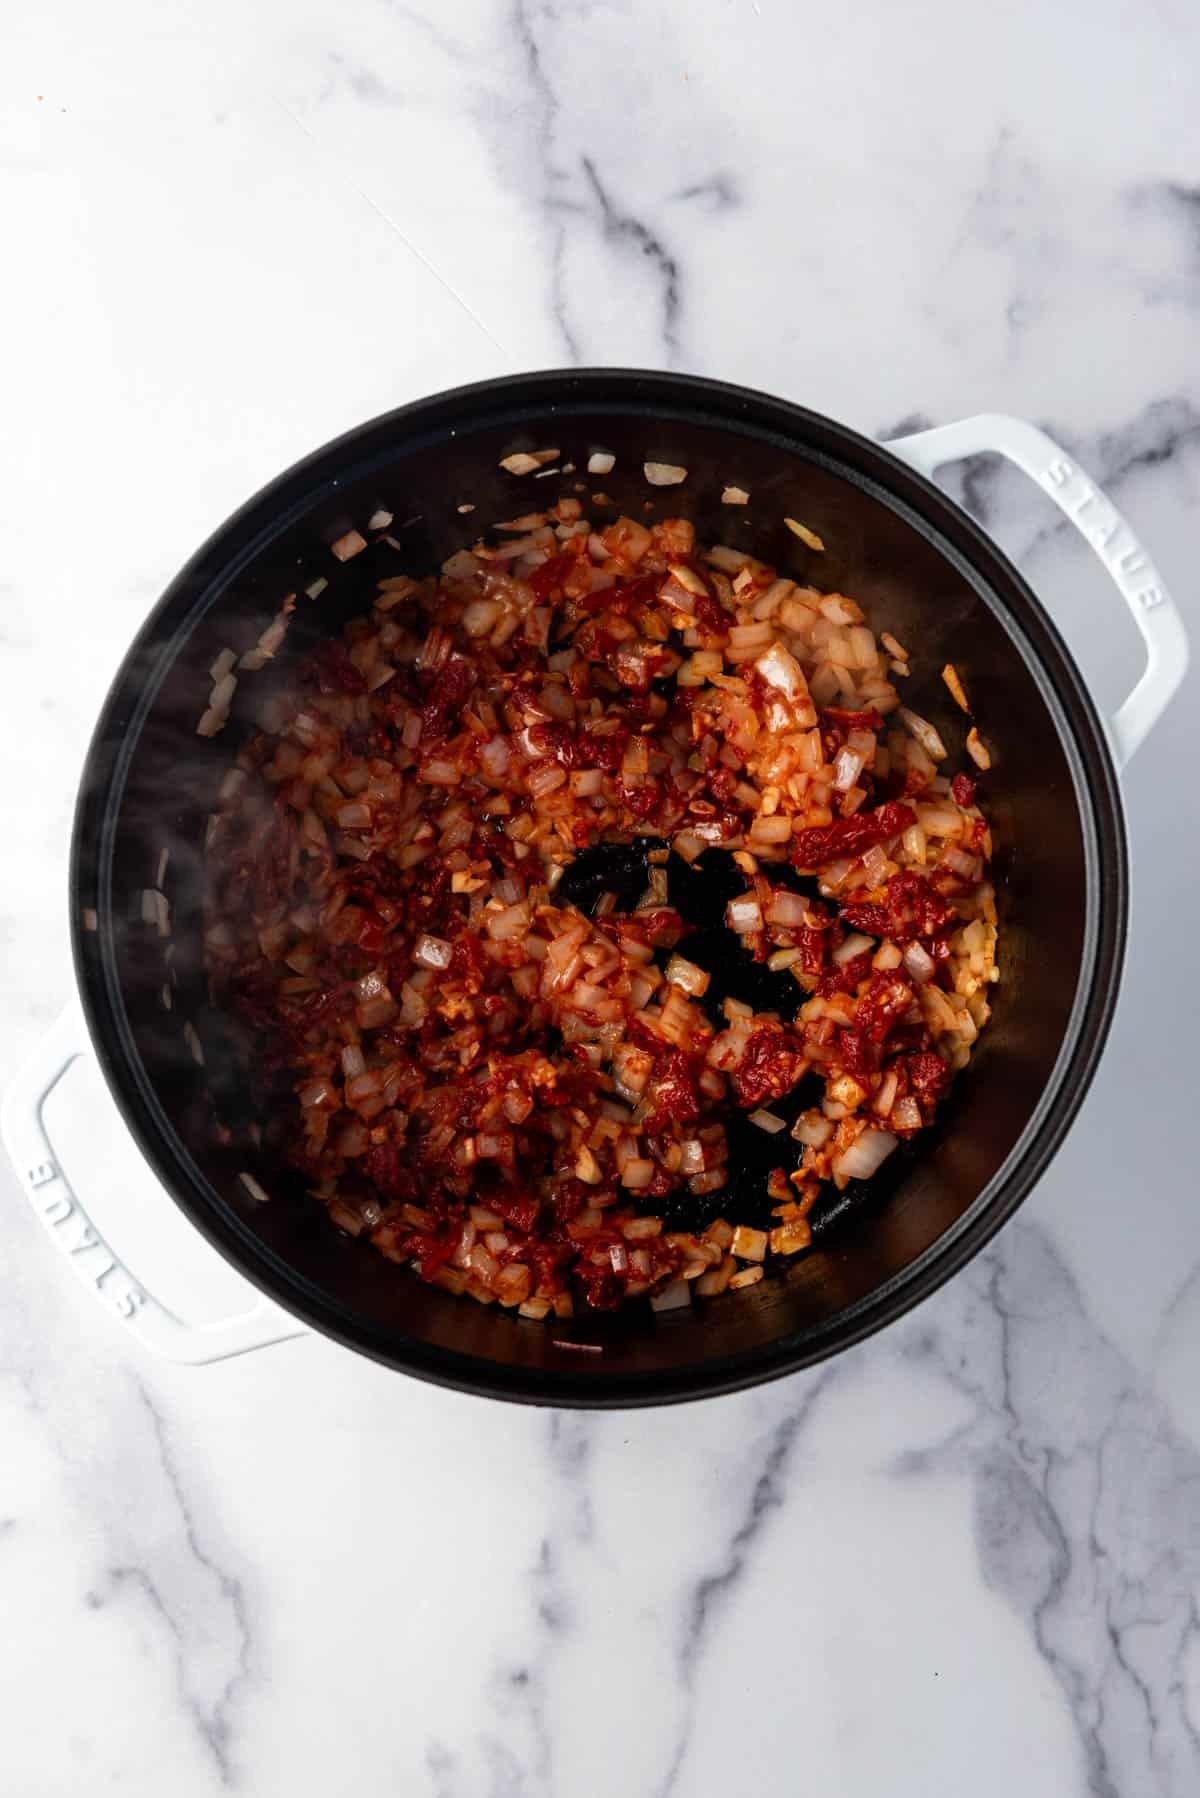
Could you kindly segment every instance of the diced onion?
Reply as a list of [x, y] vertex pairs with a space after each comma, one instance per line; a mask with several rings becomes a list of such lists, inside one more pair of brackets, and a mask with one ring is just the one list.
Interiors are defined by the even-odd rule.
[[228, 671], [215, 681], [211, 691], [209, 701], [210, 709], [217, 712], [227, 712], [238, 684], [237, 677]]
[[983, 771], [989, 770], [992, 764], [992, 760], [990, 752], [979, 735], [978, 730], [973, 727], [968, 733], [966, 741], [967, 751], [974, 763]]
[[355, 1018], [359, 1028], [364, 1030], [377, 1029], [391, 1022], [397, 1011], [397, 1006], [391, 996], [385, 996], [361, 1002], [355, 1008]]
[[865, 764], [865, 757], [861, 754], [844, 747], [839, 753], [835, 762], [833, 784], [836, 791], [846, 792], [855, 785]]
[[485, 925], [488, 936], [495, 941], [505, 941], [517, 936], [529, 924], [529, 913], [528, 908], [522, 901], [486, 916]]
[[930, 722], [906, 707], [900, 706], [897, 714], [915, 739], [935, 762], [944, 759], [948, 753], [945, 744], [936, 729]]
[[847, 1179], [866, 1179], [872, 1176], [897, 1146], [897, 1137], [889, 1132], [866, 1129], [833, 1161], [833, 1172]]
[[904, 951], [903, 964], [906, 970], [915, 983], [922, 984], [932, 978], [935, 971], [935, 963], [924, 947], [918, 942], [913, 941]]
[[546, 464], [556, 462], [560, 453], [557, 447], [530, 452], [515, 452], [501, 459], [499, 466], [514, 475], [523, 475], [533, 473]]
[[344, 562], [354, 557], [367, 548], [367, 541], [358, 530], [352, 529], [334, 541], [330, 546], [333, 554], [340, 561]]
[[544, 798], [567, 782], [567, 773], [562, 767], [552, 763], [543, 763], [534, 767], [528, 775], [528, 787], [531, 795], [535, 801]]
[[788, 889], [775, 889], [765, 911], [765, 917], [768, 924], [789, 928], [804, 927], [812, 908], [811, 902], [806, 896], [795, 893]]
[[[754, 662], [754, 667], [764, 681], [782, 693], [791, 702], [807, 695], [807, 685], [800, 664], [777, 640]], [[813, 723], [811, 712], [807, 722]]]
[[705, 840], [694, 832], [685, 830], [677, 833], [672, 844], [674, 851], [686, 862], [691, 863], [697, 860], [707, 847]]
[[789, 816], [779, 814], [770, 816], [758, 816], [751, 826], [750, 834], [753, 846], [784, 843], [790, 839], [792, 832], [792, 822]]
[[872, 1101], [872, 1108], [877, 1115], [886, 1117], [891, 1110], [898, 1088], [898, 1077], [894, 1070], [890, 1070], [885, 1076]]
[[690, 1288], [687, 1282], [681, 1279], [670, 1282], [661, 1292], [650, 1294], [650, 1306], [654, 1312], [664, 1312], [689, 1306], [691, 1302]]
[[763, 924], [763, 914], [756, 898], [739, 898], [729, 902], [726, 909], [727, 924], [737, 934], [747, 934], [761, 929]]
[[690, 1176], [704, 1171], [704, 1144], [697, 1139], [688, 1139], [681, 1142], [680, 1173]]
[[954, 664], [946, 663], [942, 670], [942, 678], [961, 710], [966, 713], [970, 713], [970, 705], [960, 677]]
[[306, 1084], [298, 1090], [297, 1097], [302, 1108], [309, 1109], [320, 1106], [328, 1106], [336, 1103], [336, 1092], [329, 1082], [323, 1079], [317, 1079]]
[[814, 1110], [802, 1114], [797, 1120], [792, 1130], [793, 1137], [806, 1146], [818, 1148], [824, 1145], [833, 1133], [833, 1125], [821, 1113]]
[[626, 1162], [621, 1171], [621, 1183], [630, 1190], [641, 1190], [651, 1185], [656, 1168], [653, 1162], [644, 1158], [632, 1158]]
[[731, 1244], [731, 1252], [737, 1259], [760, 1262], [764, 1259], [768, 1243], [767, 1232], [744, 1225], [735, 1228]]
[[818, 552], [824, 551], [825, 546], [823, 540], [814, 532], [802, 523], [790, 517], [785, 517], [784, 522], [788, 529], [810, 548]]
[[510, 763], [510, 751], [508, 741], [505, 737], [498, 736], [486, 740], [479, 749], [479, 759], [486, 773], [493, 779], [502, 779], [508, 770]]
[[977, 879], [980, 870], [979, 859], [955, 847], [948, 847], [943, 856], [943, 864], [966, 881]]
[[844, 965], [862, 955], [873, 948], [873, 939], [861, 933], [851, 932], [834, 951], [831, 958], [836, 965]]
[[869, 887], [883, 885], [889, 857], [883, 844], [874, 844], [862, 857], [864, 876]]
[[464, 609], [462, 616], [462, 626], [469, 636], [476, 638], [486, 636], [491, 630], [501, 615], [501, 607], [496, 601], [485, 599], [470, 602]]
[[667, 980], [693, 996], [700, 997], [706, 992], [710, 983], [709, 973], [679, 955], [673, 955], [668, 963], [666, 974]]

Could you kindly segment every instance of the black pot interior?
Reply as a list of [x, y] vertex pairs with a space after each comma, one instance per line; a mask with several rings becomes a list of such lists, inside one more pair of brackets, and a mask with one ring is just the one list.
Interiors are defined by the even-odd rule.
[[[1080, 1100], [1111, 1009], [1124, 922], [1124, 854], [1110, 768], [1088, 700], [1045, 617], [1007, 564], [955, 508], [873, 446], [810, 414], [712, 383], [595, 370], [461, 390], [376, 421], [287, 474], [219, 532], [169, 590], [118, 677], [90, 757], [76, 830], [75, 910], [95, 909], [99, 929], [76, 928], [81, 980], [106, 1071], [133, 1127], [176, 1199], [242, 1270], [318, 1326], [392, 1363], [473, 1389], [564, 1402], [648, 1401], [726, 1388], [818, 1357], [906, 1307], [968, 1256], [1023, 1195]], [[847, 1203], [830, 1208], [813, 1252], [788, 1262], [756, 1287], [657, 1317], [641, 1304], [624, 1315], [546, 1326], [431, 1289], [335, 1230], [279, 1160], [241, 1140], [247, 1046], [207, 1002], [201, 955], [205, 827], [219, 781], [266, 693], [299, 649], [366, 606], [382, 574], [427, 572], [489, 523], [578, 491], [595, 516], [690, 516], [701, 539], [747, 547], [793, 576], [855, 597], [912, 651], [909, 702], [937, 723], [960, 766], [966, 723], [939, 677], [945, 660], [958, 665], [996, 760], [984, 792], [994, 828], [1002, 939], [993, 1019], [936, 1128]], [[241, 679], [228, 726], [211, 742], [195, 734], [218, 652], [250, 648], [290, 591], [302, 595], [287, 646], [273, 668]], [[394, 514], [399, 552], [381, 543], [343, 566], [326, 546], [382, 506]], [[516, 480], [497, 466], [508, 451], [557, 445], [577, 472]], [[154, 886], [164, 849], [171, 935], [143, 920], [143, 890]], [[641, 473], [647, 458], [686, 466], [683, 486], [655, 490]], [[807, 550], [782, 524], [786, 514], [803, 520], [825, 540], [824, 555]], [[585, 474], [592, 449], [616, 453], [611, 475]], [[273, 1197], [254, 1204], [237, 1177], [247, 1168]], [[720, 503], [727, 482], [750, 490], [745, 509]], [[214, 1101], [235, 1134], [223, 1147], [214, 1134]], [[316, 600], [302, 592], [319, 575], [330, 583]], [[185, 1022], [204, 1048], [198, 1066]]]

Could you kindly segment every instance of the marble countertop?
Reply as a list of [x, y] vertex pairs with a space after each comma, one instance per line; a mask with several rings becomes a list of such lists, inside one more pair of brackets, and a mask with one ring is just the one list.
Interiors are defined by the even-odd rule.
[[[586, 1416], [495, 1407], [409, 1382], [315, 1338], [202, 1370], [148, 1360], [51, 1254], [6, 1165], [0, 1171], [0, 1693], [0, 1789], [16, 1798], [251, 1796], [255, 1798], [707, 1798], [726, 1789], [861, 1798], [1183, 1798], [1200, 1790], [1200, 1198], [1187, 1150], [1194, 1114], [1197, 840], [1182, 819], [1200, 748], [1196, 675], [1125, 779], [1134, 872], [1132, 935], [1116, 1027], [1091, 1095], [1050, 1173], [983, 1257], [907, 1320], [824, 1368], [748, 1394], [665, 1412]], [[805, 0], [344, 0], [344, 4], [53, 0], [7, 19], [0, 65], [0, 202], [5, 222], [0, 752], [9, 768], [0, 913], [0, 1084], [69, 997], [64, 865], [74, 784], [95, 712], [125, 644], [174, 569], [239, 500], [308, 448], [412, 395], [505, 370], [581, 360], [690, 368], [777, 391], [874, 433], [994, 408], [1042, 421], [1127, 509], [1198, 630], [1195, 542], [1200, 515], [1200, 119], [1194, 102], [1200, 19], [1183, 0], [981, 10], [946, 0], [830, 8]], [[951, 478], [1045, 596], [1102, 704], [1121, 699], [1139, 665], [1137, 640], [1109, 585], [1033, 488], [985, 464]], [[190, 1236], [165, 1297], [226, 1304], [228, 1276]], [[109, 1174], [131, 1151], [95, 1096], [63, 1109]]]

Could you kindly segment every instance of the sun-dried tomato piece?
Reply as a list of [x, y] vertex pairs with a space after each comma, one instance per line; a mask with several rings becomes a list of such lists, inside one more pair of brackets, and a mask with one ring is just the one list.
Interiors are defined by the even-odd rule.
[[591, 1201], [592, 1189], [574, 1176], [568, 1176], [559, 1183], [551, 1196], [550, 1205], [554, 1216], [559, 1225], [565, 1225], [573, 1220]]
[[562, 584], [575, 565], [576, 557], [575, 552], [563, 552], [551, 557], [533, 572], [529, 578], [531, 587], [538, 602], [545, 605], [557, 595], [561, 596]]
[[659, 806], [663, 796], [660, 788], [654, 782], [633, 788], [623, 781], [619, 789], [623, 803], [636, 819], [645, 820], [652, 816]]
[[356, 695], [366, 692], [366, 678], [351, 659], [345, 647], [340, 641], [334, 640], [323, 647], [315, 659], [316, 674], [319, 690], [324, 694], [343, 692]]
[[451, 1229], [440, 1235], [417, 1233], [407, 1239], [405, 1246], [411, 1255], [413, 1268], [422, 1279], [428, 1281], [449, 1261], [456, 1248], [459, 1234], [458, 1229]]
[[635, 577], [595, 591], [580, 598], [577, 603], [584, 612], [597, 614], [606, 611], [625, 616], [641, 608], [651, 606], [656, 599], [663, 579], [662, 574]]
[[622, 930], [638, 936], [655, 947], [673, 948], [683, 935], [686, 927], [680, 913], [671, 907], [641, 909], [621, 921]]
[[857, 1075], [871, 1073], [878, 1068], [880, 1060], [880, 1049], [858, 1029], [852, 1027], [840, 1031], [837, 1041], [838, 1058], [845, 1071]]
[[515, 1188], [491, 1189], [486, 1196], [486, 1205], [500, 1214], [510, 1226], [522, 1232], [527, 1232], [533, 1229], [537, 1221], [540, 1209], [540, 1203], [536, 1195], [527, 1190]]
[[876, 809], [833, 820], [830, 824], [803, 829], [793, 836], [790, 847], [791, 861], [800, 870], [813, 870], [839, 858], [856, 856], [872, 846], [900, 833], [916, 822], [916, 815], [909, 806], [897, 801], [889, 801]]
[[819, 997], [828, 997], [839, 992], [853, 992], [870, 973], [872, 957], [869, 951], [847, 961], [833, 966], [821, 978], [816, 989]]
[[765, 1027], [752, 1032], [739, 1063], [730, 1072], [730, 1081], [739, 1104], [747, 1108], [761, 1105], [767, 1098], [780, 1098], [796, 1084], [803, 1056], [795, 1041], [784, 1030]]
[[913, 932], [922, 937], [931, 937], [939, 934], [957, 922], [956, 914], [941, 895], [937, 893], [926, 878], [914, 870], [902, 870], [888, 883], [889, 906], [911, 923]]
[[792, 945], [800, 950], [800, 960], [796, 965], [807, 974], [818, 974], [823, 967], [828, 934], [824, 929], [802, 926], [791, 929]]
[[707, 593], [690, 595], [691, 609], [702, 631], [710, 635], [725, 635], [734, 621], [713, 596]]
[[388, 940], [388, 931], [382, 920], [371, 914], [367, 914], [359, 928], [357, 938], [357, 946], [369, 956], [378, 955], [384, 948]]
[[610, 1265], [606, 1267], [589, 1260], [581, 1260], [574, 1271], [582, 1288], [585, 1303], [591, 1309], [601, 1311], [613, 1310], [619, 1307], [624, 1296], [623, 1284]]
[[548, 721], [531, 726], [528, 734], [533, 744], [544, 757], [555, 761], [568, 770], [581, 766], [581, 746], [575, 732], [563, 723]]
[[886, 937], [892, 933], [893, 915], [888, 905], [866, 902], [846, 905], [840, 913], [841, 921], [856, 930], [876, 937]]
[[884, 1041], [892, 1028], [908, 1009], [912, 1001], [912, 989], [900, 973], [893, 971], [878, 971], [872, 976], [870, 985], [858, 1002], [855, 1017], [856, 1028], [874, 1042], [879, 1043]]
[[843, 923], [874, 936], [888, 937], [900, 944], [918, 938], [934, 938], [957, 925], [956, 913], [925, 877], [913, 869], [901, 871], [892, 877], [885, 890], [885, 902], [847, 903], [840, 913]]
[[447, 726], [460, 708], [475, 682], [475, 670], [464, 657], [451, 656], [436, 676], [421, 706], [422, 742], [447, 734]]
[[645, 1118], [644, 1129], [651, 1135], [667, 1129], [672, 1123], [686, 1123], [699, 1117], [703, 1110], [697, 1082], [699, 1069], [683, 1051], [672, 1046], [659, 1053], [654, 1072], [652, 1088], [653, 1109]]
[[935, 1102], [943, 1095], [952, 1078], [952, 1069], [938, 1054], [930, 1051], [907, 1054], [901, 1059], [910, 1090], [920, 1099]]
[[605, 732], [583, 730], [577, 738], [578, 767], [595, 767], [614, 775], [620, 770], [631, 733], [623, 725]]
[[390, 1202], [416, 1202], [419, 1194], [418, 1180], [412, 1170], [403, 1164], [399, 1147], [393, 1140], [370, 1146], [364, 1159], [367, 1176], [383, 1197]]

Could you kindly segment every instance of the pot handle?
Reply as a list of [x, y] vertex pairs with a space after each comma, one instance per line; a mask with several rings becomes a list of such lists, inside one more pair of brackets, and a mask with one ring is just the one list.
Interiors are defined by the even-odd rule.
[[1188, 642], [1182, 619], [1155, 565], [1121, 512], [1048, 435], [1027, 421], [1000, 414], [982, 414], [891, 441], [886, 447], [929, 479], [942, 464], [982, 453], [998, 453], [1027, 473], [1050, 497], [1100, 558], [1126, 603], [1146, 644], [1147, 666], [1131, 692], [1106, 725], [1117, 766], [1124, 767], [1153, 728], [1184, 678], [1188, 661]]
[[143, 1344], [171, 1361], [195, 1365], [222, 1360], [308, 1332], [303, 1325], [263, 1296], [241, 1315], [196, 1326], [184, 1321], [153, 1296], [102, 1239], [55, 1157], [43, 1114], [48, 1097], [79, 1055], [91, 1052], [88, 1034], [79, 1006], [73, 1003], [36, 1047], [34, 1054], [7, 1090], [0, 1118], [0, 1132], [28, 1197], [51, 1240], [84, 1282]]

